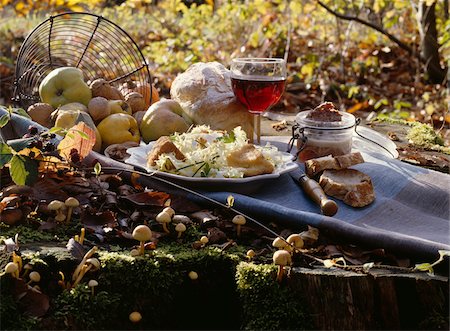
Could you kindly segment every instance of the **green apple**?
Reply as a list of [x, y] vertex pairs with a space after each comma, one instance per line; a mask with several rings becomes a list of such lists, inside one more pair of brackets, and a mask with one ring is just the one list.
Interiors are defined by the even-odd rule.
[[150, 141], [156, 140], [162, 136], [167, 136], [177, 132], [186, 132], [192, 123], [192, 121], [188, 115], [184, 111], [177, 101], [169, 99], [162, 99], [154, 103], [153, 103], [145, 113], [141, 122], [140, 128], [142, 139], [147, 143]]
[[65, 104], [58, 108], [60, 110], [79, 110], [84, 112], [88, 112], [88, 108], [83, 104], [79, 102], [70, 102], [72, 103]]
[[123, 113], [127, 114], [132, 115], [132, 110], [128, 103], [122, 100], [108, 100], [108, 101], [110, 108], [110, 113], [112, 114], [119, 113]]
[[41, 83], [39, 87], [39, 94], [42, 101], [49, 104], [53, 107], [56, 108], [69, 103], [76, 102], [82, 103], [83, 105], [87, 106], [92, 97], [92, 92], [88, 85], [84, 82], [83, 73], [80, 69], [73, 67], [60, 67], [62, 68], [55, 69], [48, 74]]
[[117, 114], [112, 114], [103, 119], [97, 126], [101, 136], [103, 144], [103, 148], [113, 144], [118, 144], [126, 142], [131, 141], [138, 143], [140, 142], [140, 135], [138, 125], [136, 119], [132, 116], [128, 114], [122, 113], [115, 113]]

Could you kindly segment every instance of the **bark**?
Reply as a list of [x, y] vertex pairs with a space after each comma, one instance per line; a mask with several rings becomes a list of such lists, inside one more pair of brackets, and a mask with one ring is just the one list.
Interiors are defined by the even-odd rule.
[[440, 67], [439, 45], [437, 41], [436, 16], [435, 7], [436, 9], [436, 2], [429, 6], [426, 5], [426, 1], [421, 0], [419, 4], [418, 13], [419, 29], [421, 40], [421, 57], [424, 58], [426, 71], [429, 76], [429, 80], [434, 83], [441, 83], [444, 81], [446, 74], [446, 70]]
[[290, 276], [289, 285], [293, 290], [298, 290], [306, 301], [307, 306], [315, 328], [319, 330], [369, 330], [380, 329], [385, 330], [416, 329], [448, 329], [448, 278], [437, 276], [433, 277], [426, 274], [408, 273], [401, 273], [375, 268], [366, 274], [336, 269], [328, 269], [320, 268], [316, 269], [294, 268]]

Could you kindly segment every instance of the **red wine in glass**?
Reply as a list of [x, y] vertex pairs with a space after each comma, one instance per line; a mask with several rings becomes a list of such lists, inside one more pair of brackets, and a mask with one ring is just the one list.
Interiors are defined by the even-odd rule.
[[252, 113], [262, 113], [270, 107], [278, 102], [284, 92], [286, 80], [283, 78], [278, 77], [272, 78], [266, 76], [264, 77], [256, 77], [252, 76], [251, 79], [238, 77], [231, 77], [233, 91], [237, 99]]

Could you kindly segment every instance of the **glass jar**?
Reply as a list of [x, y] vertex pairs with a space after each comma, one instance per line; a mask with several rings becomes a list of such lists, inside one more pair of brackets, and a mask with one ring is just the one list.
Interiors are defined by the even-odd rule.
[[340, 121], [318, 121], [308, 117], [311, 111], [302, 111], [296, 117], [296, 125], [293, 134], [297, 139], [298, 158], [302, 162], [311, 159], [329, 155], [336, 156], [350, 153], [352, 148], [352, 138], [354, 128], [357, 124], [356, 118], [352, 114], [344, 112], [338, 112], [342, 116]]

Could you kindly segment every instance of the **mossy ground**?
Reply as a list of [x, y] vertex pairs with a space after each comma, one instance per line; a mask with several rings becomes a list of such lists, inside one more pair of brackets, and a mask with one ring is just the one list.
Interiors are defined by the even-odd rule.
[[[153, 251], [148, 251], [145, 256], [132, 257], [129, 248], [113, 252], [100, 249], [97, 256], [103, 266], [99, 271], [87, 274], [81, 284], [70, 290], [64, 290], [57, 284], [61, 270], [69, 280], [77, 262], [64, 247], [43, 247], [36, 244], [35, 249], [40, 247], [38, 252], [30, 249], [24, 250], [22, 256], [24, 261], [34, 265], [34, 269], [40, 271], [42, 278], [40, 284], [42, 291], [50, 296], [51, 300], [49, 312], [40, 319], [25, 317], [20, 309], [13, 300], [9, 275], [2, 275], [1, 280], [2, 307], [1, 312], [1, 330], [24, 329], [75, 329], [79, 330], [98, 329], [116, 330], [132, 329], [303, 329], [305, 315], [297, 297], [292, 297], [287, 285], [276, 283], [274, 267], [266, 265], [256, 266], [252, 263], [242, 263], [243, 255], [239, 248], [225, 251], [209, 246], [195, 251], [187, 242], [163, 244]], [[127, 316], [133, 311], [139, 311], [143, 317], [140, 323], [132, 324]], [[99, 284], [93, 297], [87, 285], [88, 279], [96, 279]], [[197, 271], [199, 278], [192, 281], [188, 276], [189, 271]]]

